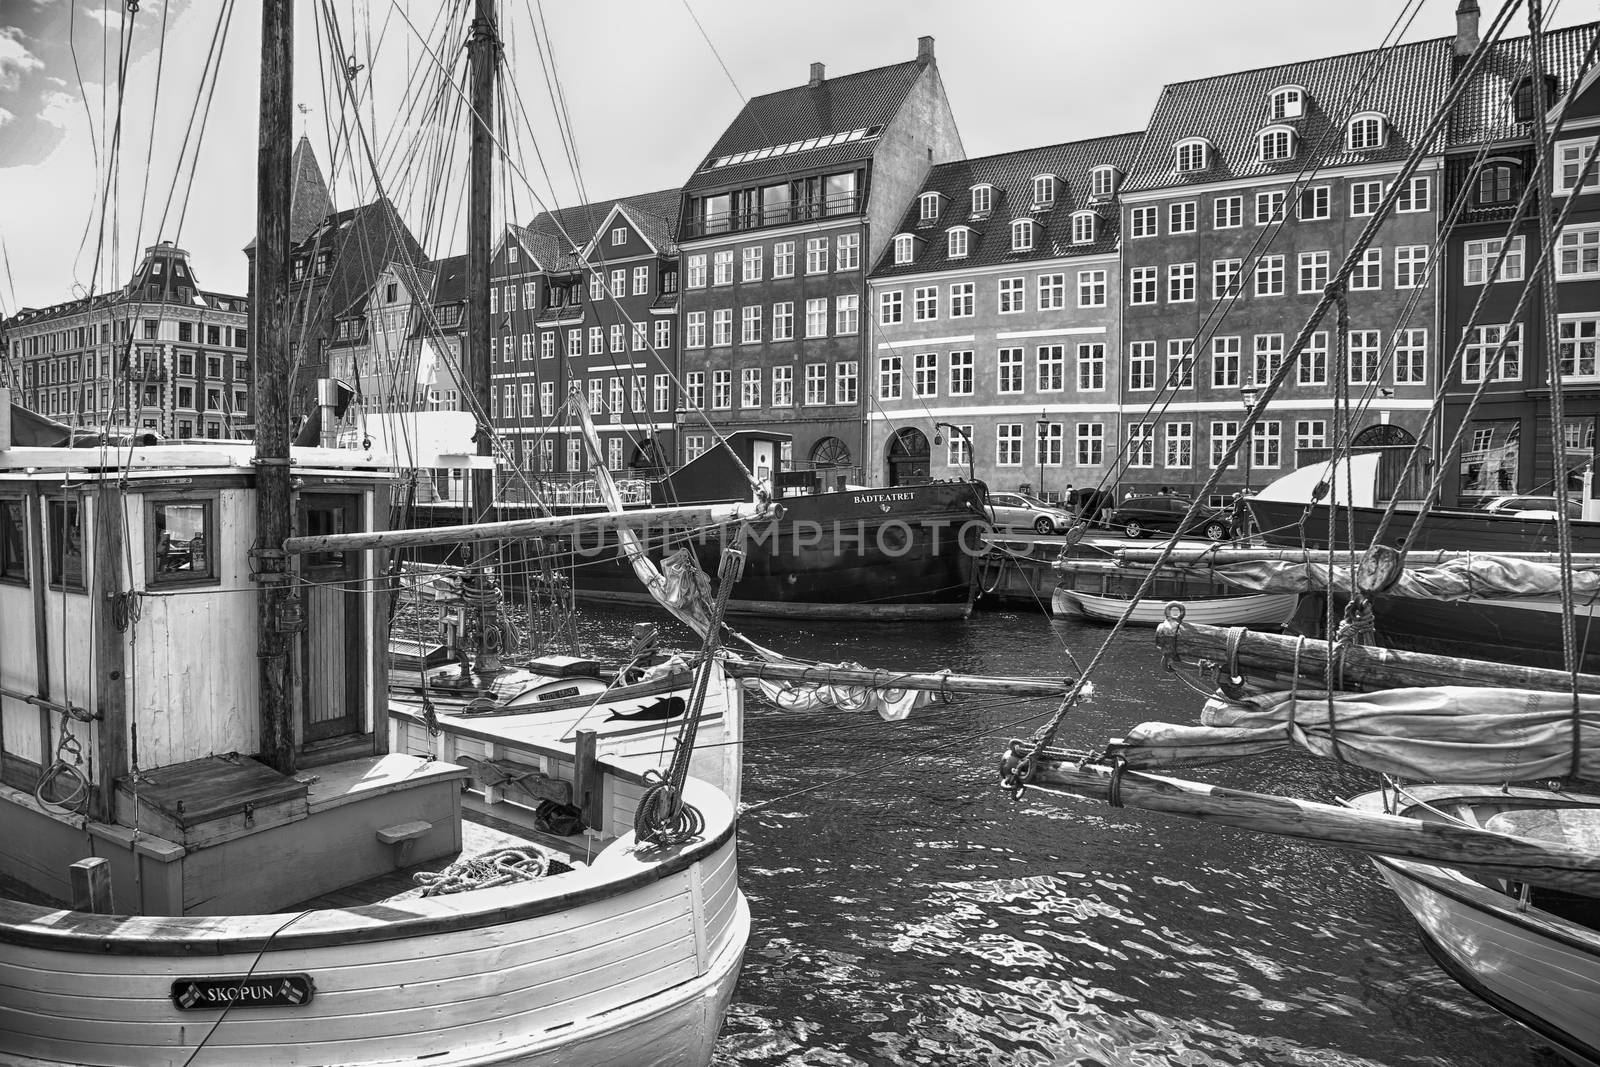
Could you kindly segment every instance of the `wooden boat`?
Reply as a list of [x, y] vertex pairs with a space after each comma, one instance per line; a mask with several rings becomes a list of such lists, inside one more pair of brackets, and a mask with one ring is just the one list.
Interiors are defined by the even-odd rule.
[[1296, 608], [1297, 596], [1291, 593], [1252, 594], [1243, 592], [1216, 578], [1206, 566], [1161, 566], [1142, 600], [1128, 608], [1151, 572], [1151, 566], [1121, 565], [1104, 559], [1071, 557], [1057, 561], [1054, 568], [1063, 576], [1052, 594], [1052, 613], [1057, 616], [1079, 617], [1101, 622], [1115, 622], [1127, 614], [1130, 625], [1155, 626], [1167, 618], [1167, 604], [1176, 603], [1182, 606], [1183, 619], [1205, 624], [1280, 627]]
[[[1600, 1063], [1600, 908], [1600, 893], [1583, 894], [1468, 873], [1445, 865], [1376, 854], [1371, 860], [1417, 924], [1425, 947], [1442, 968], [1468, 990], [1556, 1046], [1569, 1059], [1578, 1063]], [[1396, 814], [1425, 822], [1452, 818], [1499, 833], [1569, 844], [1600, 855], [1600, 796], [1513, 788], [1430, 785], [1410, 787], [1402, 794]], [[1383, 793], [1367, 793], [1349, 802], [1360, 811], [1384, 811]]]

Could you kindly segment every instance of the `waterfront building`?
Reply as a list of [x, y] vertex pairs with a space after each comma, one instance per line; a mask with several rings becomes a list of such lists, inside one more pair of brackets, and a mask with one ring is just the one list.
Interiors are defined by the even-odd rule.
[[1120, 382], [1118, 196], [1141, 135], [1131, 133], [947, 163], [933, 168], [892, 235], [869, 280], [870, 346], [866, 409], [866, 476], [872, 484], [898, 485], [931, 479], [976, 476], [997, 489], [1025, 488], [1056, 499], [1070, 487], [1099, 484], [1115, 457]]
[[13, 400], [42, 415], [76, 427], [149, 432], [173, 438], [232, 438], [249, 426], [252, 376], [246, 354], [248, 315], [245, 298], [201, 289], [186, 251], [167, 241], [146, 248], [127, 286], [41, 309], [24, 308], [2, 324]]
[[[1194, 492], [1219, 464], [1264, 385], [1287, 358], [1294, 340], [1443, 100], [1452, 72], [1452, 39], [1439, 39], [1168, 84], [1159, 97], [1122, 191], [1122, 428], [1115, 482], [1120, 490]], [[1397, 193], [1396, 205], [1346, 284], [1347, 326], [1330, 313], [1314, 333], [1211, 502], [1221, 503], [1237, 490], [1259, 486], [1351, 439], [1362, 444], [1409, 445], [1435, 397], [1438, 318], [1435, 249], [1438, 233], [1442, 154], [1430, 156]], [[1347, 394], [1358, 410], [1347, 427], [1335, 413]]]
[[[589, 466], [578, 423], [567, 400], [574, 385], [584, 397], [600, 435], [602, 451], [609, 471], [645, 474], [662, 470], [675, 454], [674, 425], [679, 403], [676, 324], [678, 268], [674, 238], [681, 190], [671, 189], [540, 213], [526, 227], [510, 226], [491, 264], [491, 318], [492, 416], [521, 472], [536, 480], [581, 478]], [[509, 499], [520, 499], [528, 490], [519, 477], [502, 470]]]
[[[1582, 60], [1600, 25], [1593, 22], [1544, 35], [1545, 123], [1554, 143], [1554, 174], [1543, 182], [1535, 179], [1533, 129], [1540, 119], [1529, 38], [1500, 41], [1454, 108], [1445, 167], [1446, 204], [1461, 202], [1461, 212], [1445, 234], [1443, 366], [1460, 346], [1461, 360], [1446, 381], [1442, 404], [1443, 502], [1467, 507], [1498, 495], [1553, 493], [1554, 449], [1549, 356], [1557, 354], [1565, 409], [1562, 441], [1572, 490], [1582, 490], [1581, 471], [1593, 463], [1596, 421], [1600, 411], [1600, 177], [1600, 163], [1578, 182], [1600, 126], [1600, 93], [1582, 73]], [[1531, 272], [1543, 250], [1536, 219], [1545, 198], [1553, 218], [1570, 208], [1554, 249], [1556, 339], [1552, 345], [1546, 325], [1546, 304], [1536, 287], [1518, 312]], [[1459, 17], [1476, 26], [1476, 5], [1467, 0]], [[1562, 115], [1558, 104], [1575, 87], [1578, 93]], [[1446, 451], [1460, 429], [1460, 449]], [[1494, 264], [1509, 241], [1497, 273]], [[1524, 204], [1520, 224], [1510, 226]]]
[[887, 246], [930, 168], [965, 156], [934, 57], [933, 38], [922, 37], [915, 60], [829, 79], [821, 63], [813, 63], [808, 83], [750, 99], [685, 184], [678, 236], [682, 267], [681, 313], [685, 420], [679, 459], [690, 460], [710, 445], [714, 434], [749, 428], [792, 435], [784, 458], [798, 467], [848, 468], [860, 462], [866, 391], [866, 272]]

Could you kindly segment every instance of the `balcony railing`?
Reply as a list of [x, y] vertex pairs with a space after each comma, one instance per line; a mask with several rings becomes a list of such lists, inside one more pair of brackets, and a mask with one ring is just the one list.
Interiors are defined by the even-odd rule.
[[765, 207], [756, 211], [714, 213], [691, 219], [687, 225], [686, 236], [693, 238], [721, 233], [740, 232], [831, 217], [852, 215], [861, 211], [860, 194], [853, 192]]

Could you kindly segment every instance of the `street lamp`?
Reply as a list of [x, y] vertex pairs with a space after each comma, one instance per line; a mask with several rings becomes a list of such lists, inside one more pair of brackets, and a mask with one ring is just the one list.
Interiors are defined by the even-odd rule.
[[966, 454], [970, 481], [976, 482], [974, 463], [974, 454], [970, 434], [963, 428], [954, 424], [936, 421], [934, 425], [935, 429], [934, 444], [938, 445], [943, 443], [938, 431], [941, 428], [949, 430], [953, 436], [958, 434], [966, 444]]
[[1049, 426], [1045, 412], [1041, 410], [1041, 417], [1036, 421], [1037, 441], [1037, 456], [1039, 469], [1038, 499], [1045, 500], [1045, 488], [1046, 456], [1045, 449], [1047, 434]]
[[[1258, 391], [1256, 387], [1249, 385], [1240, 387], [1240, 397], [1245, 413], [1247, 422], [1256, 404]], [[1250, 437], [1245, 443], [1245, 483], [1244, 492], [1248, 495], [1251, 490], [1251, 476], [1253, 453], [1253, 440], [1254, 434], [1252, 429]]]

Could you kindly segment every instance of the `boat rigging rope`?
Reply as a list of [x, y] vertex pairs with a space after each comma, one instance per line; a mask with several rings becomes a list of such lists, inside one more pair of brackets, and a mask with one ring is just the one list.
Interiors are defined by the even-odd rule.
[[682, 796], [694, 750], [694, 743], [712, 673], [718, 669], [716, 654], [721, 645], [722, 621], [734, 584], [742, 572], [745, 556], [742, 550], [729, 548], [724, 551], [719, 567], [719, 585], [704, 638], [695, 685], [670, 765], [665, 775], [650, 775], [654, 780], [640, 799], [634, 818], [635, 839], [642, 842], [669, 846], [696, 836], [704, 830], [704, 819], [699, 811], [683, 802]]
[[498, 849], [457, 860], [438, 872], [419, 872], [413, 875], [414, 882], [422, 887], [421, 896], [428, 897], [488, 888], [542, 878], [549, 872], [549, 856], [537, 847], [522, 846]]
[[[81, 742], [68, 727], [69, 716], [80, 721], [87, 720], [64, 709], [60, 714], [59, 738], [54, 761], [42, 773], [34, 789], [34, 797], [42, 809], [59, 814], [81, 815], [86, 813], [92, 786], [81, 769], [83, 761]], [[46, 799], [46, 793], [61, 779], [70, 785], [70, 791], [59, 800]]]

